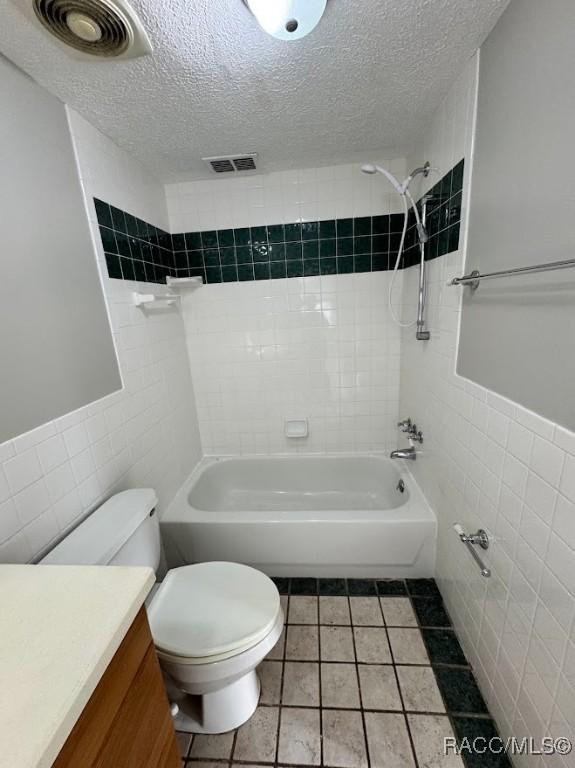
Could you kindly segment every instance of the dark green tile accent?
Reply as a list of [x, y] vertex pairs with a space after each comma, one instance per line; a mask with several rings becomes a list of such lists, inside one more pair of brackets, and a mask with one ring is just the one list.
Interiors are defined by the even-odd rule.
[[401, 233], [403, 228], [404, 222], [404, 214], [391, 214], [389, 217], [389, 233]]
[[204, 251], [203, 255], [205, 267], [207, 268], [220, 267], [220, 255], [218, 249], [209, 249]]
[[281, 595], [289, 595], [290, 579], [288, 578], [276, 577], [272, 577], [272, 580]]
[[132, 215], [128, 213], [125, 213], [126, 230], [127, 234], [133, 237], [139, 237], [139, 232], [136, 218]]
[[326, 596], [345, 596], [348, 594], [346, 580], [342, 578], [320, 578], [318, 587], [319, 595]]
[[389, 250], [389, 234], [379, 234], [372, 237], [372, 251], [375, 253], [387, 253]]
[[389, 266], [389, 258], [387, 253], [374, 253], [371, 258], [372, 262], [372, 271], [385, 271], [392, 267]]
[[256, 280], [270, 279], [270, 266], [269, 262], [263, 263], [254, 263], [254, 276]]
[[371, 254], [372, 246], [372, 240], [371, 236], [358, 236], [354, 238], [354, 252], [357, 256], [357, 254]]
[[109, 277], [115, 279], [123, 279], [120, 263], [120, 257], [115, 254], [106, 253], [105, 256], [108, 274]]
[[117, 246], [115, 236], [113, 230], [107, 228], [101, 225], [99, 228], [103, 248], [105, 252], [110, 253], [117, 253]]
[[271, 261], [270, 264], [270, 277], [273, 279], [279, 279], [287, 277], [287, 272], [286, 261], [281, 261], [275, 262]]
[[252, 251], [250, 246], [240, 246], [236, 248], [236, 257], [238, 265], [242, 264], [250, 264], [253, 262]]
[[301, 241], [301, 223], [292, 223], [284, 225], [286, 242]]
[[268, 249], [267, 242], [265, 243], [257, 242], [252, 245], [252, 252], [254, 264], [257, 262], [265, 262], [269, 261]]
[[[503, 750], [504, 742], [499, 740], [499, 735], [495, 724], [490, 718], [464, 717], [452, 717], [457, 742], [461, 749], [460, 753], [467, 768], [511, 768], [511, 762]], [[495, 748], [484, 750], [484, 748], [491, 743]], [[475, 742], [477, 749], [472, 749]]]
[[354, 271], [359, 273], [362, 272], [367, 272], [371, 271], [371, 255], [367, 254], [362, 255], [356, 255], [354, 258]]
[[303, 242], [303, 259], [315, 259], [319, 258], [319, 245], [318, 241], [309, 241], [307, 242]]
[[201, 233], [201, 241], [203, 249], [207, 249], [218, 248], [219, 245], [218, 240], [217, 231], [205, 231]]
[[442, 597], [413, 597], [412, 602], [419, 622], [421, 626], [430, 627], [450, 627], [451, 623], [448, 615], [443, 605]]
[[407, 590], [405, 581], [401, 580], [395, 580], [391, 579], [389, 580], [385, 580], [377, 581], [377, 591], [380, 596], [398, 596], [407, 595]]
[[237, 268], [234, 264], [234, 266], [222, 266], [221, 270], [222, 274], [222, 278], [223, 282], [232, 282], [238, 280]]
[[186, 250], [186, 243], [185, 234], [176, 234], [172, 236], [172, 247], [174, 251], [181, 251]]
[[352, 255], [354, 242], [352, 237], [347, 237], [345, 238], [337, 238], [337, 253], [338, 257]]
[[270, 243], [268, 246], [269, 257], [270, 261], [280, 261], [285, 260], [286, 256], [286, 244], [282, 242], [283, 243]]
[[368, 235], [372, 235], [372, 222], [371, 217], [362, 217], [354, 219], [354, 229], [353, 233], [355, 237]]
[[375, 581], [370, 579], [347, 579], [348, 592], [350, 596], [375, 596], [377, 593]]
[[112, 225], [114, 229], [118, 232], [126, 233], [126, 228], [125, 217], [124, 212], [114, 206], [110, 206], [111, 215], [112, 219]]
[[488, 710], [471, 670], [463, 668], [437, 666], [433, 669], [448, 712], [463, 714], [488, 714]]
[[313, 259], [304, 259], [304, 276], [314, 276], [320, 274], [320, 269], [319, 258]]
[[333, 274], [337, 274], [337, 261], [335, 257], [330, 257], [326, 258], [320, 258], [320, 273], [323, 275]]
[[448, 248], [447, 253], [452, 252], [458, 249], [459, 245], [460, 231], [460, 223], [458, 222], [450, 227], [448, 231]]
[[318, 594], [318, 580], [314, 578], [291, 578], [290, 589], [290, 595], [301, 595], [314, 596]]
[[201, 249], [202, 245], [201, 234], [198, 232], [193, 232], [191, 233], [185, 233], [186, 249], [189, 250], [194, 250]]
[[319, 221], [319, 237], [322, 239], [330, 239], [336, 237], [336, 224], [335, 220], [328, 220], [324, 221]]
[[319, 222], [315, 221], [316, 222], [303, 222], [301, 225], [302, 236], [302, 240], [317, 240], [319, 236]]
[[236, 255], [235, 248], [231, 247], [226, 247], [224, 248], [220, 248], [220, 262], [222, 267], [227, 266], [236, 266]]
[[188, 262], [190, 268], [204, 268], [204, 258], [203, 251], [199, 250], [187, 252]]
[[389, 221], [390, 217], [382, 215], [378, 216], [372, 217], [372, 235], [383, 234], [389, 234]]
[[239, 246], [247, 246], [251, 245], [251, 237], [249, 228], [240, 228], [234, 230], [235, 243], [236, 247]]
[[353, 272], [353, 256], [346, 256], [342, 257], [337, 257], [337, 270], [338, 274], [344, 274]]
[[287, 277], [303, 277], [303, 260], [293, 260], [286, 262], [287, 266]]
[[135, 277], [135, 280], [142, 282], [146, 281], [146, 276], [145, 265], [143, 261], [133, 261], [133, 265]]
[[328, 239], [319, 241], [320, 257], [322, 258], [327, 257], [331, 257], [336, 255], [336, 247], [337, 241], [334, 239]]
[[121, 265], [122, 275], [124, 280], [135, 280], [135, 275], [132, 258], [121, 257], [120, 261]]
[[299, 260], [303, 258], [302, 246], [301, 242], [286, 242], [286, 260], [290, 261], [298, 259]]
[[457, 192], [461, 191], [463, 187], [464, 167], [464, 161], [463, 159], [453, 168], [452, 175], [452, 194], [456, 194]]
[[350, 219], [340, 219], [336, 220], [336, 228], [337, 238], [352, 237], [353, 235], [353, 219], [349, 218]]
[[251, 227], [251, 238], [252, 246], [255, 244], [265, 244], [267, 247], [267, 227], [263, 226], [257, 227]]
[[220, 267], [206, 267], [205, 271], [206, 273], [206, 279], [207, 283], [218, 283], [222, 282], [222, 273]]
[[94, 202], [98, 224], [105, 227], [111, 228], [113, 227], [112, 214], [111, 216], [110, 206], [106, 203], [94, 197]]
[[220, 248], [234, 246], [234, 233], [233, 229], [229, 229], [225, 230], [218, 230], [218, 242]]
[[238, 277], [239, 281], [245, 281], [254, 280], [254, 268], [252, 264], [242, 264], [238, 266]]
[[267, 227], [267, 231], [268, 241], [271, 243], [285, 243], [285, 233], [283, 223], [278, 225], [272, 225]]
[[466, 665], [467, 661], [459, 642], [453, 630], [445, 629], [427, 629], [423, 628], [422, 633], [423, 639], [427, 649], [428, 654], [432, 664]]
[[410, 595], [416, 597], [433, 597], [441, 599], [441, 594], [437, 586], [435, 579], [431, 578], [425, 579], [409, 579], [407, 583]]
[[[164, 282], [167, 275], [202, 275], [210, 282], [291, 277], [309, 275], [392, 270], [395, 263], [403, 226], [403, 214], [398, 214], [274, 225], [170, 234], [101, 200], [93, 199], [110, 276], [119, 279], [122, 266], [120, 260], [108, 258], [117, 254], [126, 260], [124, 270], [126, 279], [134, 274], [138, 280]], [[429, 236], [425, 259], [430, 260], [459, 248], [462, 189], [464, 165], [463, 159], [429, 191], [427, 228]], [[410, 211], [401, 268], [417, 264], [420, 259], [414, 214]]]

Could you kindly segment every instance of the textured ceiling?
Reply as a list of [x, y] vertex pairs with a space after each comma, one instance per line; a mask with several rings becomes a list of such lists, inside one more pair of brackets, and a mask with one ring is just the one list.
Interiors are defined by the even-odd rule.
[[401, 152], [409, 148], [472, 52], [481, 44], [509, 0], [329, 0], [325, 15], [315, 31], [301, 41], [284, 43], [263, 33], [240, 0], [131, 0], [150, 35], [154, 48], [153, 56], [127, 61], [81, 60], [44, 31], [30, 14], [31, 0], [0, 0], [0, 51], [166, 181], [209, 176], [200, 157], [258, 151], [262, 171], [346, 162], [362, 151]]

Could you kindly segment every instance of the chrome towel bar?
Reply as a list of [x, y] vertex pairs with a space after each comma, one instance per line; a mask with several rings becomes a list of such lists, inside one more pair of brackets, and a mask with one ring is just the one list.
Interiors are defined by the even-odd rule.
[[466, 285], [476, 290], [481, 280], [523, 274], [537, 273], [575, 267], [575, 259], [569, 259], [531, 266], [514, 268], [481, 274], [477, 269], [468, 274], [454, 278], [448, 282], [448, 286]]
[[465, 544], [480, 569], [481, 575], [487, 578], [491, 577], [491, 570], [485, 566], [474, 546], [478, 546], [485, 550], [489, 549], [489, 539], [485, 530], [479, 529], [475, 534], [466, 534], [460, 524], [457, 523], [453, 526], [458, 535], [460, 540]]

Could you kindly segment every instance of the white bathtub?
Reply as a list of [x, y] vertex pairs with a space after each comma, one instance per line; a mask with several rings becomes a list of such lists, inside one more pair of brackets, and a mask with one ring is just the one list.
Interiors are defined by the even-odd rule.
[[[169, 566], [213, 560], [226, 560], [247, 563], [273, 576], [382, 577], [429, 577], [434, 573], [437, 520], [406, 467], [385, 458], [355, 455], [319, 457], [315, 456], [205, 459], [195, 470], [164, 514], [161, 522]], [[397, 488], [401, 478], [406, 486], [403, 493]]]

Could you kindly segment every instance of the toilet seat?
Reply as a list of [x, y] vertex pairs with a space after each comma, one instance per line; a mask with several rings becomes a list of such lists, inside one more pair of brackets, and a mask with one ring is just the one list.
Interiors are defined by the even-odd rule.
[[181, 567], [170, 571], [149, 605], [148, 614], [153, 637], [159, 658], [181, 664], [205, 664], [217, 662], [237, 655], [256, 645], [272, 631], [281, 611], [279, 593], [270, 578], [253, 568], [236, 563], [210, 562]]

